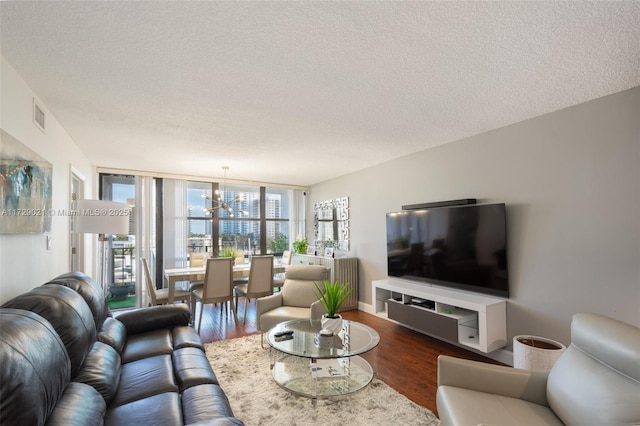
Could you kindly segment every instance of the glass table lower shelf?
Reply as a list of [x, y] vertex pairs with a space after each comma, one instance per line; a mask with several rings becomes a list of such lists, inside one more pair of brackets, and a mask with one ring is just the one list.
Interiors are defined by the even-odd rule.
[[368, 362], [359, 356], [327, 359], [315, 359], [279, 353], [273, 364], [273, 377], [280, 386], [292, 393], [311, 398], [327, 398], [346, 395], [356, 392], [366, 387], [373, 380], [373, 371]]

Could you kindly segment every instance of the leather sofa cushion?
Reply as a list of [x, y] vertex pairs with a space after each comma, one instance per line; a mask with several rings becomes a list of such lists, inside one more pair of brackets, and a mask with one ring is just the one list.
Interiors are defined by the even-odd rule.
[[188, 347], [193, 347], [201, 349], [203, 351], [205, 350], [201, 339], [193, 327], [185, 326], [181, 326], [179, 327], [175, 327], [172, 332], [173, 344], [173, 349], [178, 349]]
[[226, 396], [222, 389], [218, 385], [208, 384], [190, 387], [182, 393], [182, 407], [185, 424], [195, 423], [217, 417], [234, 417]]
[[90, 386], [82, 383], [71, 382], [64, 392], [61, 398], [47, 422], [47, 426], [101, 426], [106, 412], [106, 405], [104, 400], [98, 392]]
[[458, 425], [497, 425], [546, 426], [563, 425], [550, 408], [520, 399], [455, 387], [449, 386], [440, 386], [437, 393], [438, 405], [438, 414], [443, 424]]
[[100, 393], [106, 403], [109, 404], [116, 394], [119, 386], [121, 369], [120, 355], [111, 347], [104, 343], [96, 341], [89, 352], [79, 373], [73, 380], [91, 386]]
[[100, 331], [97, 336], [97, 340], [109, 345], [115, 349], [119, 354], [122, 353], [126, 340], [127, 335], [125, 326], [119, 321], [111, 317], [106, 318]]
[[139, 333], [142, 333], [158, 329], [172, 329], [179, 326], [185, 326], [189, 325], [190, 317], [189, 305], [184, 304], [155, 306], [144, 308], [140, 308], [117, 315], [117, 319], [125, 325], [128, 336]]
[[174, 426], [183, 424], [180, 401], [180, 395], [175, 392], [159, 394], [108, 409], [104, 422], [104, 426], [119, 425], [129, 425], [140, 426], [144, 425], [165, 426]]
[[178, 388], [175, 382], [172, 365], [171, 355], [161, 355], [142, 359], [122, 365], [120, 384], [118, 391], [111, 405], [116, 406], [142, 399], [155, 395], [168, 392], [178, 392]]
[[218, 384], [217, 379], [204, 352], [197, 348], [182, 348], [173, 352], [173, 362], [175, 374], [177, 379], [177, 383], [181, 391], [195, 385], [204, 384]]
[[50, 281], [46, 284], [57, 284], [66, 286], [77, 292], [86, 302], [93, 314], [96, 330], [100, 330], [104, 321], [109, 315], [109, 309], [102, 289], [91, 277], [81, 272], [71, 272], [61, 275]]
[[[70, 362], [63, 344], [53, 327], [43, 318], [37, 314], [29, 311], [10, 309], [0, 309], [0, 402], [0, 419], [10, 419], [14, 424], [25, 425], [42, 425], [53, 410], [70, 378]], [[37, 350], [27, 350], [33, 343], [37, 341]]]
[[96, 337], [95, 325], [91, 311], [85, 301], [78, 293], [71, 289], [60, 285], [52, 284], [38, 287], [7, 302], [3, 307], [28, 310], [37, 313], [47, 320], [54, 328], [67, 349], [67, 353], [71, 362], [71, 377], [75, 376], [79, 370], [89, 349]]
[[158, 355], [164, 355], [171, 354], [173, 350], [173, 343], [171, 330], [165, 329], [160, 329], [143, 333], [128, 336], [123, 352], [121, 354], [123, 364], [141, 359]]

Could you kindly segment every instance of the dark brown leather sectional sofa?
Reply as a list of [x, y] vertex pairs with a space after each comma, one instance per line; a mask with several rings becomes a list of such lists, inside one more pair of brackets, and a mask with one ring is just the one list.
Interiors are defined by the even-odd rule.
[[76, 272], [62, 275], [5, 303], [0, 309], [0, 424], [5, 425], [175, 425], [189, 424], [208, 425], [243, 425], [242, 421], [234, 417], [226, 396], [221, 388], [207, 359], [200, 338], [189, 325], [189, 312], [186, 305], [158, 306], [133, 310], [112, 318], [101, 289], [90, 277]]

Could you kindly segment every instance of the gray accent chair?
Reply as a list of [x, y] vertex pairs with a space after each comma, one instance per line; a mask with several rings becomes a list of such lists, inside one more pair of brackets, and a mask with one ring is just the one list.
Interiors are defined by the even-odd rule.
[[282, 322], [296, 319], [315, 318], [319, 319], [324, 312], [315, 294], [316, 289], [314, 283], [321, 285], [323, 281], [329, 277], [329, 269], [319, 265], [292, 265], [287, 268], [283, 285], [281, 291], [270, 296], [257, 299], [256, 313], [258, 320], [258, 329], [262, 332], [261, 340], [264, 333], [276, 325]]
[[442, 355], [438, 359], [438, 376], [437, 407], [442, 426], [453, 425], [634, 425], [640, 424], [640, 328], [598, 314], [581, 313], [573, 316], [571, 327], [571, 344], [559, 358], [549, 372], [525, 370], [458, 359]]

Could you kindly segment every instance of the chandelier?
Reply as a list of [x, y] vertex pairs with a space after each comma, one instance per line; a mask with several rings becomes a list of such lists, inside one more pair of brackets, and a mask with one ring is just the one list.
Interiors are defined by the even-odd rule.
[[228, 166], [223, 166], [224, 174], [223, 188], [222, 191], [215, 189], [213, 198], [204, 194], [202, 195], [206, 200], [211, 202], [213, 206], [203, 208], [203, 211], [214, 216], [215, 210], [222, 209], [227, 211], [230, 217], [234, 217], [234, 212], [237, 211], [241, 215], [247, 215], [248, 212], [239, 208], [235, 210], [231, 205], [233, 203], [240, 203], [243, 199], [244, 194], [240, 192], [230, 201], [224, 201], [224, 195], [226, 191], [226, 175], [229, 168]]

